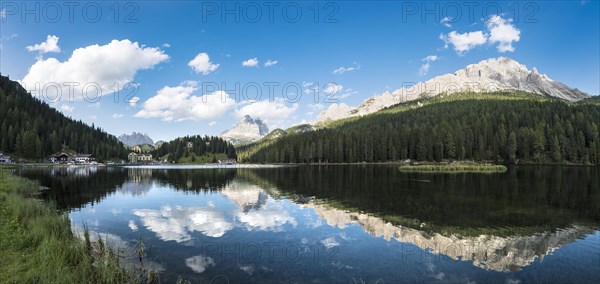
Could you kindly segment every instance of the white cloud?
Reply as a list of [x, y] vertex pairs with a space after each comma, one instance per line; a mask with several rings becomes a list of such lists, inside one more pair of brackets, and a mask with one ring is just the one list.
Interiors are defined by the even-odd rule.
[[216, 121], [212, 121], [208, 123], [209, 126], [213, 126], [217, 124], [217, 122]]
[[5, 19], [6, 17], [6, 9], [2, 9], [1, 11], [0, 9], [0, 20]]
[[124, 117], [124, 116], [123, 114], [115, 113], [112, 115], [113, 116], [111, 117], [116, 119]]
[[422, 76], [426, 75], [428, 72], [430, 68], [430, 63], [428, 62], [421, 65], [421, 67], [419, 69], [419, 75]]
[[221, 91], [217, 91], [211, 94], [207, 94], [200, 96], [191, 95], [197, 90], [197, 87], [184, 83], [183, 85], [172, 87], [167, 86], [159, 90], [157, 94], [144, 102], [140, 111], [135, 114], [136, 117], [149, 118], [160, 118], [165, 121], [202, 120], [212, 120], [220, 117], [236, 104], [234, 99], [230, 97], [226, 92]]
[[468, 32], [462, 34], [452, 31], [447, 35], [441, 34], [440, 37], [445, 43], [446, 49], [450, 43], [454, 46], [454, 50], [461, 54], [487, 42], [487, 36], [482, 31]]
[[321, 243], [328, 249], [330, 249], [336, 247], [340, 245], [335, 238], [336, 237], [331, 237], [321, 240]]
[[136, 106], [140, 99], [139, 97], [132, 97], [129, 101], [129, 105], [132, 107], [136, 107]]
[[309, 103], [308, 108], [314, 111], [320, 111], [324, 109], [326, 107], [322, 104], [320, 103], [316, 103], [314, 104], [310, 104]]
[[252, 117], [259, 117], [266, 120], [273, 120], [280, 121], [288, 118], [292, 113], [296, 111], [298, 107], [297, 103], [288, 106], [283, 98], [277, 98], [273, 100], [252, 101], [242, 106], [235, 111], [235, 115], [240, 118], [246, 115], [250, 115]]
[[74, 107], [72, 106], [67, 105], [63, 104], [61, 107], [61, 110], [64, 112], [68, 112], [70, 113], [74, 111]]
[[438, 60], [439, 59], [438, 56], [434, 55], [430, 55], [426, 57], [421, 60], [426, 63], [422, 64], [420, 68], [419, 67], [419, 72], [420, 76], [423, 76], [427, 74], [430, 69], [431, 65], [430, 62], [434, 62]]
[[304, 81], [302, 85], [303, 87], [308, 88], [313, 86], [317, 83], [315, 82], [308, 82]]
[[438, 56], [434, 55], [430, 55], [422, 59], [422, 61], [429, 62], [434, 62], [438, 60], [439, 59]]
[[3, 46], [3, 42], [6, 42], [18, 36], [18, 34], [12, 34], [6, 37], [0, 37], [0, 50], [1, 50]]
[[119, 90], [132, 81], [138, 71], [150, 69], [156, 65], [167, 60], [169, 56], [159, 49], [141, 46], [137, 42], [126, 40], [114, 40], [105, 45], [93, 45], [76, 49], [67, 60], [62, 62], [54, 58], [40, 59], [30, 67], [28, 72], [21, 81], [28, 91], [37, 96], [45, 96], [44, 91], [54, 92], [56, 88], [43, 88], [55, 84], [61, 88], [63, 98], [67, 98], [70, 92], [74, 90], [73, 99], [84, 99], [86, 93], [88, 99], [94, 99], [101, 95], [107, 95], [117, 91], [115, 86], [119, 86]]
[[213, 64], [210, 60], [209, 56], [207, 53], [201, 52], [193, 59], [188, 63], [188, 66], [192, 68], [196, 73], [201, 73], [204, 75], [206, 75], [216, 70], [221, 65], [219, 64]]
[[441, 34], [439, 38], [445, 42], [445, 48], [448, 48], [449, 44], [453, 45], [454, 50], [461, 54], [486, 43], [497, 44], [496, 48], [501, 53], [514, 51], [513, 42], [518, 42], [520, 39], [520, 30], [515, 27], [512, 23], [513, 19], [505, 19], [498, 15], [492, 15], [485, 23], [487, 32], [479, 31], [460, 33], [453, 31], [447, 34]]
[[254, 67], [258, 66], [259, 62], [257, 58], [252, 58], [242, 62], [242, 66], [247, 67]]
[[166, 48], [168, 48], [172, 46], [168, 43], [164, 43], [162, 46]]
[[333, 94], [338, 93], [342, 91], [344, 87], [342, 85], [334, 83], [328, 83], [324, 86], [323, 91], [328, 94]]
[[520, 32], [512, 23], [512, 19], [504, 19], [500, 16], [496, 15], [492, 15], [486, 23], [487, 28], [489, 32], [489, 43], [498, 43], [497, 47], [498, 51], [502, 53], [507, 52], [513, 52], [514, 48], [512, 45], [513, 42], [518, 42], [520, 39]]
[[60, 48], [58, 44], [59, 37], [58, 37], [54, 35], [48, 35], [46, 41], [32, 46], [27, 46], [26, 49], [31, 52], [33, 51], [37, 51], [41, 54], [52, 52], [60, 52]]
[[360, 68], [360, 66], [357, 66], [355, 62], [353, 67], [343, 67], [343, 66], [338, 68], [333, 71], [333, 74], [344, 74], [344, 73], [353, 71], [361, 69]]
[[298, 225], [296, 219], [288, 213], [279, 202], [269, 199], [263, 207], [258, 210], [251, 210], [247, 212], [238, 211], [237, 217], [240, 222], [244, 223], [246, 227], [249, 231], [254, 230], [259, 230], [263, 231], [267, 230], [272, 231], [280, 231], [285, 223], [294, 226]]
[[341, 85], [334, 83], [329, 82], [331, 83], [328, 83], [324, 86], [323, 91], [325, 94], [325, 99], [327, 102], [331, 102], [331, 100], [338, 100], [346, 98], [357, 93], [358, 92], [350, 88], [346, 89]]
[[138, 231], [138, 227], [136, 223], [132, 220], [129, 220], [128, 226], [131, 230], [135, 232], [136, 231]]
[[358, 93], [358, 92], [350, 88], [347, 89], [347, 90], [342, 93], [335, 95], [334, 98], [340, 100], [351, 96]]
[[269, 67], [277, 64], [279, 62], [276, 60], [267, 60], [267, 62], [265, 62], [264, 66], [267, 67]]
[[445, 17], [439, 22], [443, 25], [450, 28], [451, 27], [453, 26], [449, 23], [451, 23], [453, 19], [450, 17]]
[[240, 270], [241, 270], [247, 273], [248, 275], [252, 275], [254, 271], [255, 270], [253, 265], [247, 265], [245, 266], [239, 265]]
[[302, 87], [303, 85], [304, 91], [302, 91], [306, 94], [314, 94], [315, 92], [318, 93], [319, 91], [319, 84], [316, 82], [303, 82]]
[[187, 267], [188, 267], [197, 273], [202, 273], [208, 268], [215, 265], [215, 261], [211, 257], [207, 257], [202, 255], [197, 255], [199, 256], [195, 256], [188, 258], [186, 258], [185, 262]]

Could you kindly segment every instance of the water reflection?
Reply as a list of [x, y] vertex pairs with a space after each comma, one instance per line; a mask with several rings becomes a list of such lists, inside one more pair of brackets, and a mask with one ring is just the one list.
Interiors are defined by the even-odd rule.
[[233, 227], [233, 223], [232, 219], [227, 217], [223, 212], [212, 205], [202, 208], [183, 208], [180, 206], [163, 206], [160, 210], [142, 209], [134, 209], [133, 214], [139, 217], [146, 228], [156, 233], [159, 238], [165, 241], [171, 241], [182, 242], [191, 240], [191, 233], [196, 231], [210, 237], [220, 237]]
[[[339, 271], [387, 271], [364, 260], [372, 250], [378, 252], [382, 264], [397, 263], [399, 257], [424, 260], [421, 273], [434, 280], [457, 278], [430, 260], [430, 255], [439, 255], [489, 271], [502, 272], [517, 272], [542, 260], [560, 248], [596, 232], [600, 221], [600, 168], [525, 167], [497, 175], [462, 174], [425, 176], [413, 173], [401, 173], [393, 166], [301, 167], [258, 169], [216, 169], [190, 170], [137, 168], [79, 171], [75, 174], [68, 169], [53, 169], [49, 171], [21, 171], [23, 175], [41, 180], [43, 184], [51, 187], [46, 196], [65, 210], [86, 209], [71, 217], [93, 224], [96, 230], [109, 230], [124, 239], [134, 239], [140, 234], [148, 233], [162, 242], [154, 245], [163, 246], [161, 267], [170, 273], [212, 275], [236, 270], [250, 278], [235, 282], [275, 281], [274, 278], [257, 278], [277, 272], [288, 278], [290, 267], [257, 261], [230, 260], [204, 248], [207, 243], [215, 245], [240, 244], [244, 249], [266, 241], [293, 243], [299, 251], [314, 256], [292, 263], [300, 268], [313, 271], [295, 280], [302, 282], [318, 279], [340, 282]], [[319, 247], [331, 256], [340, 251], [341, 259], [328, 259], [324, 263]], [[103, 207], [113, 216], [102, 216], [95, 212]], [[404, 244], [416, 247], [407, 253]], [[596, 270], [589, 268], [592, 277], [598, 277]], [[459, 270], [459, 264], [453, 262], [451, 269]], [[180, 270], [176, 263], [184, 265], [187, 270]], [[175, 245], [190, 248], [178, 250]], [[419, 182], [425, 179], [432, 181], [427, 183]]]
[[401, 242], [412, 244], [426, 251], [436, 254], [443, 254], [455, 260], [467, 260], [472, 261], [474, 265], [485, 269], [503, 272], [508, 271], [516, 271], [534, 262], [537, 257], [541, 260], [556, 249], [566, 244], [571, 243], [585, 235], [593, 233], [594, 229], [586, 226], [574, 225], [566, 228], [536, 233], [529, 235], [501, 236], [487, 235], [483, 234], [478, 236], [464, 236], [457, 234], [445, 234], [434, 232], [429, 232], [396, 225], [374, 216], [355, 212], [350, 212], [311, 202], [304, 207], [312, 209], [331, 226], [336, 226], [342, 229], [351, 224], [358, 224], [368, 233], [375, 237], [382, 237], [386, 240], [396, 239]]
[[202, 255], [197, 255], [199, 256], [194, 256], [186, 259], [185, 262], [186, 266], [193, 270], [193, 271], [197, 273], [201, 273], [205, 271], [208, 268], [215, 265], [214, 261], [211, 257], [207, 257]]
[[249, 231], [253, 230], [280, 231], [285, 224], [297, 225], [296, 220], [283, 207], [280, 202], [271, 198], [260, 188], [243, 181], [233, 180], [221, 189], [221, 194], [238, 207], [231, 210], [217, 207], [213, 202], [209, 202], [206, 207], [187, 207], [167, 205], [162, 207], [158, 210], [144, 209], [133, 209], [133, 214], [139, 217], [144, 227], [155, 233], [161, 240], [183, 242], [191, 240], [191, 233], [195, 231], [210, 237], [217, 238], [222, 236], [236, 225], [245, 228]]

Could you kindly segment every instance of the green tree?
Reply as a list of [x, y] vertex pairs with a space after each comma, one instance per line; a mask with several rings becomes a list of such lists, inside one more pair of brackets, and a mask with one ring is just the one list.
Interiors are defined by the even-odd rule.
[[559, 162], [562, 161], [562, 158], [560, 145], [557, 136], [554, 136], [552, 140], [552, 158], [555, 162]]
[[507, 148], [508, 158], [511, 163], [512, 163], [516, 162], [517, 152], [517, 137], [515, 133], [516, 132], [511, 131], [509, 136], [508, 139]]
[[456, 148], [453, 137], [452, 136], [450, 133], [447, 133], [446, 136], [445, 145], [446, 157], [450, 159], [454, 159], [456, 156]]

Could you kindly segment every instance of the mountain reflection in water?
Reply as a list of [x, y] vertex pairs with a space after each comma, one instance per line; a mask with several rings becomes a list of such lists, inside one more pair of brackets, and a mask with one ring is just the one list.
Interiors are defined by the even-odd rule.
[[[160, 240], [193, 247], [201, 243], [202, 238], [243, 241], [243, 232], [257, 232], [272, 240], [279, 233], [319, 232], [326, 225], [340, 232], [338, 237], [323, 238], [316, 243], [328, 250], [350, 244], [358, 246], [370, 239], [355, 240], [343, 236], [349, 228], [359, 228], [371, 237], [413, 245], [420, 249], [415, 254], [443, 255], [455, 260], [467, 261], [476, 267], [495, 272], [516, 272], [544, 258], [558, 249], [596, 232], [600, 221], [600, 169], [591, 167], [528, 167], [512, 168], [505, 174], [435, 174], [401, 173], [393, 166], [304, 166], [296, 167], [260, 169], [207, 169], [197, 170], [134, 168], [123, 169], [117, 168], [80, 170], [74, 173], [66, 169], [39, 170], [23, 169], [21, 175], [40, 180], [42, 184], [52, 188], [43, 197], [56, 203], [64, 211], [81, 210], [122, 195], [135, 199], [122, 210], [129, 211], [127, 226], [134, 233], [143, 228]], [[185, 257], [183, 261], [188, 269], [198, 274], [205, 274], [219, 267], [219, 260], [212, 256], [201, 254]], [[182, 198], [198, 202], [156, 202], [149, 206], [141, 201], [148, 196], [164, 192], [181, 192]], [[274, 270], [265, 266], [239, 264], [239, 269], [250, 276]], [[351, 269], [352, 265], [334, 262], [341, 269]], [[297, 245], [306, 245], [305, 237]], [[417, 182], [427, 178], [431, 183]], [[169, 264], [160, 265], [168, 271]]]

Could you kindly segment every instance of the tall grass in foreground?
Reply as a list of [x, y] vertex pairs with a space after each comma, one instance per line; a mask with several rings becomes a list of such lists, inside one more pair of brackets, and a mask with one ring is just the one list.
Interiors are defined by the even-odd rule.
[[483, 164], [443, 164], [437, 165], [410, 165], [402, 166], [398, 169], [403, 172], [410, 172], [451, 173], [502, 173], [507, 171], [507, 167], [503, 165]]
[[72, 234], [70, 221], [67, 215], [58, 213], [54, 205], [31, 198], [39, 189], [39, 184], [4, 171], [0, 177], [0, 283], [140, 283], [139, 279], [129, 274], [119, 265], [118, 258], [110, 249], [103, 248], [102, 241], [96, 242], [89, 241], [89, 233], [84, 233], [84, 240]]

